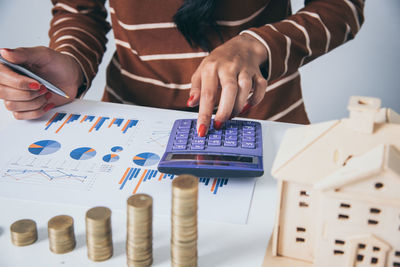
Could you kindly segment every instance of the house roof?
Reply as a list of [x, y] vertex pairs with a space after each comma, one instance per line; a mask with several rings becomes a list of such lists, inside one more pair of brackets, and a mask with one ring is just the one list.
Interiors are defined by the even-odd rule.
[[326, 190], [335, 188], [339, 188], [346, 184], [350, 184], [378, 175], [384, 171], [389, 170], [396, 174], [400, 179], [400, 154], [394, 146], [382, 144], [360, 156], [351, 158], [346, 164], [346, 165], [321, 180], [314, 185], [316, 189]]
[[400, 152], [400, 115], [389, 109], [384, 108], [379, 110], [375, 118], [375, 125], [373, 133], [369, 134], [364, 133], [354, 130], [352, 119], [345, 119], [321, 123], [287, 130], [273, 165], [271, 173], [275, 178], [307, 184], [316, 184], [323, 178], [342, 168], [349, 158], [361, 156], [381, 144], [390, 144]]

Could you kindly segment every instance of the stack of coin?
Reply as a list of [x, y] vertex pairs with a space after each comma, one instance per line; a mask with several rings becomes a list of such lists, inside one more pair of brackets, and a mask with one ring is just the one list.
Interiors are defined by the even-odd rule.
[[152, 207], [153, 201], [150, 195], [142, 194], [136, 194], [127, 199], [127, 238], [126, 242], [127, 262], [128, 267], [146, 267], [151, 266], [153, 260], [152, 255]]
[[103, 261], [108, 259], [112, 256], [113, 252], [112, 236], [111, 221], [111, 210], [105, 207], [96, 207], [87, 211], [86, 216], [86, 238], [87, 246], [88, 258], [94, 261]]
[[198, 194], [198, 180], [196, 177], [189, 175], [181, 175], [172, 181], [172, 207], [171, 222], [172, 226], [171, 247], [172, 266], [189, 266], [193, 267], [197, 266], [197, 216]]
[[38, 235], [37, 234], [37, 227], [35, 221], [28, 219], [23, 219], [15, 222], [10, 226], [11, 236], [12, 243], [17, 246], [25, 246], [29, 245], [33, 243], [37, 240]]
[[65, 215], [60, 215], [52, 218], [48, 221], [48, 230], [49, 244], [50, 250], [54, 253], [59, 254], [63, 254], [71, 251], [75, 248], [76, 244], [74, 232], [74, 222], [72, 217]]

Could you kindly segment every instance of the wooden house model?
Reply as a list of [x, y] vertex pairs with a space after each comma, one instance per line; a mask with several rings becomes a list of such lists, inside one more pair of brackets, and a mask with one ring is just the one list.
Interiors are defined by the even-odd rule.
[[349, 118], [290, 129], [286, 132], [272, 168], [272, 174], [278, 181], [279, 196], [274, 230], [268, 248], [263, 266], [322, 266], [326, 267], [351, 266], [381, 266], [400, 267], [400, 115], [390, 109], [380, 108], [380, 99], [365, 97], [351, 97], [348, 108], [350, 112]]

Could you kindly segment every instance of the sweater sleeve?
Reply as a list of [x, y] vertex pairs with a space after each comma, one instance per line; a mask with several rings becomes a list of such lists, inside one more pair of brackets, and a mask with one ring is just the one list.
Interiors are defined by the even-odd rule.
[[104, 53], [107, 40], [106, 35], [110, 29], [110, 25], [106, 20], [107, 12], [104, 5], [105, 0], [51, 0], [54, 6], [52, 10], [53, 17], [51, 21], [49, 33], [50, 41], [49, 47], [55, 50], [73, 57], [81, 67], [86, 80], [86, 86], [81, 87], [78, 92], [78, 96], [81, 96], [89, 87], [98, 70], [98, 66], [102, 59]]
[[268, 52], [268, 74], [267, 81], [273, 81], [296, 72], [298, 68], [306, 64], [316, 58], [330, 51], [349, 40], [354, 38], [364, 20], [363, 14], [364, 0], [306, 0], [305, 7], [293, 15], [284, 20], [255, 28], [251, 28], [240, 33], [242, 34], [247, 33], [259, 40], [266, 48]]

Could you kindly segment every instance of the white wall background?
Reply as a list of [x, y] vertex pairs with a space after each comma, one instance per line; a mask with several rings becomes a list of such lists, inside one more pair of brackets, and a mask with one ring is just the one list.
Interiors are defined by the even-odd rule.
[[[354, 95], [361, 95], [378, 97], [382, 99], [383, 106], [392, 108], [400, 113], [400, 15], [400, 0], [367, 0], [365, 11], [366, 20], [355, 40], [344, 45], [312, 62], [301, 69], [304, 99], [309, 116], [312, 122], [318, 122], [347, 116], [346, 108], [349, 96]], [[21, 46], [28, 46], [47, 45], [48, 41], [47, 33], [51, 16], [50, 10], [51, 6], [50, 0], [0, 0], [0, 48], [13, 48]], [[112, 35], [110, 32], [108, 47], [98, 74], [85, 98], [95, 100], [100, 100], [105, 84], [105, 69], [115, 47]], [[11, 119], [9, 115], [1, 104], [0, 111], [0, 122]], [[292, 0], [294, 10], [301, 8], [304, 2], [300, 0]]]

